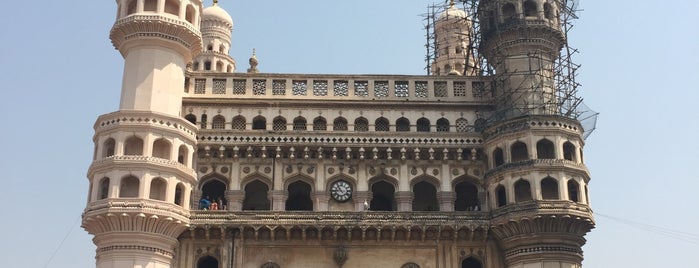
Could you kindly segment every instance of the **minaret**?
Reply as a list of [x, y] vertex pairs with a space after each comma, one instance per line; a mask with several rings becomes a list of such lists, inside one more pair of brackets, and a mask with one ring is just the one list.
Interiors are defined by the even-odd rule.
[[188, 227], [190, 195], [191, 190], [196, 183], [196, 174], [193, 168], [193, 154], [196, 150], [196, 127], [180, 117], [186, 66], [201, 50], [201, 35], [199, 31], [199, 16], [202, 6], [201, 0], [117, 0], [118, 14], [110, 35], [112, 42], [125, 59], [121, 98], [119, 111], [100, 116], [94, 125], [95, 133], [94, 138], [95, 148], [94, 161], [87, 172], [90, 185], [87, 205], [83, 215], [82, 225], [92, 236], [96, 247], [96, 268], [171, 267], [178, 236]]
[[225, 10], [218, 6], [218, 0], [214, 0], [213, 6], [208, 7], [203, 10], [201, 18], [201, 30], [204, 48], [202, 52], [195, 59], [192, 67], [193, 71], [225, 72], [230, 73], [235, 72], [236, 68], [236, 62], [229, 54], [232, 42], [231, 36], [233, 28], [233, 21], [231, 17]]
[[437, 56], [431, 67], [433, 75], [474, 75], [478, 72], [475, 63], [475, 59], [474, 52], [469, 46], [472, 35], [472, 30], [471, 23], [466, 12], [456, 7], [454, 1], [451, 0], [448, 9], [441, 13], [437, 18], [434, 29], [436, 37], [436, 52]]
[[594, 227], [594, 221], [587, 192], [590, 175], [582, 159], [583, 129], [579, 121], [559, 115], [555, 95], [557, 89], [554, 80], [554, 63], [566, 41], [559, 22], [559, 1], [531, 0], [520, 1], [506, 0], [481, 0], [479, 6], [479, 16], [482, 34], [481, 52], [496, 71], [494, 78], [496, 114], [482, 133], [485, 138], [484, 149], [489, 157], [489, 169], [484, 176], [493, 214], [491, 233], [503, 251], [503, 257], [507, 268], [536, 267], [553, 267], [580, 268], [583, 260], [582, 247], [585, 243], [584, 235]]

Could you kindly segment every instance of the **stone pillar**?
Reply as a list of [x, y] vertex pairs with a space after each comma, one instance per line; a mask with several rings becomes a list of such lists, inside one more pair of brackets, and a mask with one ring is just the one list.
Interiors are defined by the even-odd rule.
[[412, 211], [412, 209], [413, 193], [408, 191], [400, 191], [396, 193], [395, 198], [397, 205], [397, 211]]
[[313, 192], [311, 197], [314, 203], [314, 211], [328, 211], [329, 204], [329, 193], [326, 191], [316, 191], [314, 194]]
[[437, 196], [440, 206], [440, 211], [454, 211], [454, 203], [456, 199], [456, 194], [453, 192], [438, 192]]
[[245, 192], [242, 190], [227, 190], [225, 194], [226, 195], [228, 210], [233, 211], [242, 211], [244, 198], [245, 198]]
[[371, 192], [365, 191], [358, 191], [353, 193], [353, 195], [352, 199], [354, 200], [355, 210], [356, 211], [364, 211], [369, 209], [367, 207], [366, 209], [364, 204], [365, 202], [370, 205], [372, 196], [371, 197]]
[[285, 191], [271, 191], [270, 194], [270, 198], [272, 206], [272, 210], [275, 211], [284, 211], [285, 209], [285, 204], [288, 197], [288, 193]]

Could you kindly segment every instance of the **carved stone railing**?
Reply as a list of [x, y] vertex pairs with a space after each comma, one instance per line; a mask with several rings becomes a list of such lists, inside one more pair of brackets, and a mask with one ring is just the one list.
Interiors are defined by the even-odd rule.
[[486, 171], [484, 177], [488, 178], [504, 172], [515, 170], [521, 170], [531, 168], [567, 168], [577, 170], [583, 172], [589, 176], [589, 172], [586, 166], [582, 163], [577, 162], [568, 160], [560, 159], [532, 159], [515, 162], [506, 163], [495, 168]]
[[175, 117], [148, 111], [119, 111], [102, 115], [98, 118], [93, 126], [96, 132], [120, 126], [136, 126], [140, 128], [147, 127], [156, 127], [163, 128], [167, 130], [173, 131], [190, 139], [194, 140], [196, 137], [197, 127], [192, 124], [188, 121], [180, 117]]
[[117, 156], [110, 156], [106, 158], [95, 160], [91, 165], [88, 172], [88, 176], [92, 177], [92, 173], [105, 168], [108, 168], [114, 165], [122, 165], [145, 164], [178, 171], [183, 178], [196, 178], [196, 174], [194, 170], [178, 162], [166, 159], [154, 157], [137, 155], [119, 155]]
[[[200, 31], [189, 22], [172, 17], [168, 15], [154, 14], [142, 15], [144, 14], [133, 14], [120, 19], [115, 22], [110, 33], [110, 38], [115, 48], [120, 49], [124, 49], [123, 45], [132, 39], [147, 38], [159, 38], [174, 42], [180, 45], [187, 50], [191, 55], [195, 55], [200, 52], [202, 47]], [[186, 60], [190, 60], [188, 56]]]
[[593, 212], [588, 205], [565, 200], [537, 200], [535, 201], [528, 201], [509, 204], [500, 208], [494, 209], [492, 212], [493, 219], [501, 218], [506, 221], [509, 218], [518, 218], [524, 216], [561, 215], [567, 215], [589, 219], [594, 222]]
[[565, 117], [556, 115], [533, 115], [509, 120], [492, 125], [486, 128], [483, 132], [484, 139], [488, 140], [493, 138], [511, 133], [527, 130], [558, 130], [583, 136], [583, 129], [579, 121]]
[[179, 220], [184, 220], [188, 221], [190, 214], [189, 210], [181, 206], [175, 204], [157, 200], [130, 198], [108, 198], [89, 203], [84, 211], [83, 216], [86, 217], [110, 213], [144, 213], [157, 215], [174, 216], [179, 217]]

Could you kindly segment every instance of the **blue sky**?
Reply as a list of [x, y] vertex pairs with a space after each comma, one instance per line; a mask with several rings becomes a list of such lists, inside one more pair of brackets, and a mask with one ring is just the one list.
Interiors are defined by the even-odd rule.
[[[570, 36], [570, 43], [582, 52], [574, 59], [582, 65], [578, 79], [583, 85], [580, 93], [590, 107], [601, 113], [595, 133], [587, 139], [585, 150], [586, 162], [592, 174], [590, 192], [593, 209], [597, 214], [597, 227], [587, 237], [584, 267], [691, 267], [699, 263], [699, 209], [699, 176], [696, 171], [699, 149], [697, 109], [699, 103], [699, 34], [696, 19], [699, 2], [682, 0], [650, 1], [615, 0], [611, 1], [581, 1], [581, 17]], [[92, 156], [92, 125], [97, 116], [118, 109], [123, 61], [107, 37], [116, 12], [115, 1], [78, 0], [74, 1], [5, 1], [0, 19], [0, 90], [0, 120], [6, 123], [0, 132], [2, 174], [0, 192], [3, 238], [0, 243], [0, 267], [94, 267], [94, 246], [89, 235], [79, 227], [79, 217], [85, 205], [88, 182], [85, 175]], [[423, 74], [424, 43], [421, 16], [430, 0], [280, 1], [221, 0], [221, 5], [229, 11], [235, 21], [232, 55], [238, 62], [238, 71], [244, 71], [253, 48], [257, 48], [260, 71], [283, 73], [320, 73]], [[602, 215], [680, 231], [689, 242], [652, 232], [650, 227], [639, 229]], [[64, 242], [53, 259], [48, 261], [65, 236]]]

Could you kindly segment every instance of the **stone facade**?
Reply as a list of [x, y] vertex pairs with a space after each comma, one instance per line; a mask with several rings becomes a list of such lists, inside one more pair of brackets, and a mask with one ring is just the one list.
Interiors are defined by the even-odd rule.
[[[494, 15], [485, 25], [482, 51], [500, 72], [514, 72], [498, 87], [494, 77], [478, 75], [468, 49], [452, 30], [470, 31], [466, 13], [451, 5], [440, 17], [440, 45], [446, 49], [433, 65], [435, 76], [269, 74], [257, 71], [254, 56], [248, 73], [235, 73], [237, 63], [230, 57], [232, 18], [217, 5], [204, 9], [200, 0], [118, 0], [119, 15], [111, 34], [112, 41], [126, 59], [120, 111], [100, 116], [95, 124], [95, 156], [88, 173], [90, 191], [82, 222], [97, 246], [96, 267], [103, 268], [148, 267], [200, 268], [313, 267], [497, 268], [581, 268], [584, 236], [594, 225], [587, 192], [590, 176], [583, 162], [583, 129], [578, 121], [556, 114], [549, 106], [556, 86], [547, 78], [562, 41], [556, 15], [559, 1], [481, 1], [483, 13]], [[214, 203], [203, 208], [200, 200], [206, 198]], [[499, 114], [498, 120], [486, 120], [488, 114]], [[532, 72], [516, 72], [526, 66]], [[531, 65], [533, 54], [539, 62]], [[532, 86], [513, 87], [525, 83]]]

